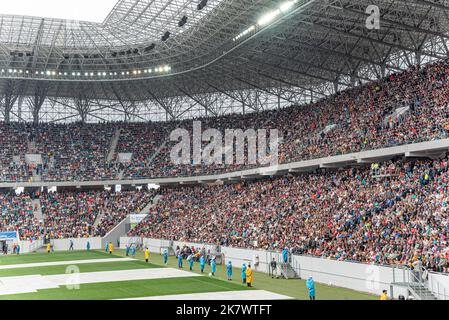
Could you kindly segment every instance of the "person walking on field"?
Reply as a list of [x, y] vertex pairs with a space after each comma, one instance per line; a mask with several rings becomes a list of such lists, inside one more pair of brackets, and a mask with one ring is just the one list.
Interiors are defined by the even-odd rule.
[[253, 277], [253, 271], [251, 267], [251, 264], [249, 264], [247, 269], [246, 270], [246, 282], [248, 287], [252, 287]]
[[166, 266], [168, 263], [168, 250], [164, 250], [163, 255], [163, 261]]
[[150, 252], [149, 254], [149, 250], [147, 247], [144, 254], [145, 262], [147, 263], [149, 262]]
[[195, 255], [191, 254], [187, 257], [187, 261], [189, 262], [189, 270], [192, 271], [193, 271], [194, 263], [194, 256]]
[[307, 281], [306, 284], [307, 287], [309, 291], [309, 299], [311, 300], [315, 300], [315, 284], [313, 278], [310, 276]]
[[112, 242], [109, 243], [108, 251], [109, 249], [109, 254], [112, 255], [114, 250], [114, 248]]
[[241, 273], [242, 279], [242, 283], [245, 284], [246, 284], [247, 280], [246, 272], [247, 270], [246, 264], [243, 264], [242, 267], [242, 275]]
[[180, 251], [178, 254], [178, 268], [181, 269], [183, 268], [183, 257]]
[[126, 244], [125, 251], [127, 258], [129, 256], [130, 248], [129, 244]]
[[131, 254], [134, 259], [135, 257], [136, 252], [136, 248], [135, 244], [132, 244], [131, 250]]
[[229, 261], [226, 268], [227, 270], [227, 279], [228, 281], [232, 281], [233, 270], [232, 269], [232, 263], [233, 262]]
[[272, 278], [278, 278], [277, 273], [277, 263], [274, 257], [273, 260], [270, 264], [271, 268]]
[[215, 276], [217, 266], [216, 263], [215, 257], [213, 257], [211, 261], [211, 270], [212, 276]]
[[201, 255], [200, 258], [200, 267], [201, 273], [204, 273], [205, 266], [206, 262], [205, 264], [205, 259], [204, 255]]

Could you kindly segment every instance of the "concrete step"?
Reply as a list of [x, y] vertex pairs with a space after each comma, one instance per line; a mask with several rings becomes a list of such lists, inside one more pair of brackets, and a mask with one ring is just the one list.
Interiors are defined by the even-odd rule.
[[[35, 218], [39, 221], [44, 221], [44, 216], [42, 210], [40, 199], [33, 199], [32, 201], [33, 211]], [[36, 210], [33, 209], [37, 208], [36, 209]]]
[[117, 147], [120, 138], [121, 132], [121, 128], [120, 128], [118, 129], [117, 129], [111, 141], [111, 144], [109, 149], [107, 158], [107, 162], [111, 162], [113, 160]]

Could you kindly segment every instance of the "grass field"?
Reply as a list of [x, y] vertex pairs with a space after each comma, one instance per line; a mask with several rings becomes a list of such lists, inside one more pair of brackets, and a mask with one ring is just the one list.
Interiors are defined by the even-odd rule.
[[[81, 283], [78, 290], [73, 290], [63, 285], [52, 288], [17, 294], [2, 294], [2, 283], [7, 282], [10, 277], [38, 277], [26, 281], [41, 281], [40, 276], [44, 279], [52, 279], [61, 275], [65, 275], [68, 265], [75, 265], [81, 274], [89, 275], [93, 272], [95, 277], [104, 273], [117, 272], [121, 274], [147, 272], [163, 272], [167, 271], [178, 272], [176, 260], [171, 256], [168, 265], [164, 266], [160, 255], [152, 254], [148, 264], [143, 261], [143, 252], [138, 252], [135, 260], [125, 260], [123, 250], [117, 250], [113, 256], [99, 251], [83, 252], [41, 253], [17, 256], [0, 256], [0, 300], [49, 300], [97, 300], [134, 298], [158, 296], [248, 290], [264, 290], [297, 299], [307, 299], [306, 281], [296, 280], [272, 279], [268, 275], [261, 273], [255, 273], [254, 280], [254, 289], [249, 289], [240, 283], [240, 269], [234, 268], [234, 281], [230, 282], [226, 280], [225, 266], [217, 266], [217, 272], [216, 277], [200, 276], [198, 271], [180, 276], [164, 277], [153, 279], [126, 280], [103, 282], [99, 278], [97, 283]], [[316, 284], [317, 299], [349, 300], [372, 299], [378, 299], [374, 296], [345, 289]], [[50, 263], [68, 263], [64, 265], [35, 266], [26, 267], [27, 264]], [[101, 259], [116, 258], [113, 262]], [[196, 265], [194, 269], [198, 270], [200, 266]], [[205, 273], [209, 273], [208, 265]]]

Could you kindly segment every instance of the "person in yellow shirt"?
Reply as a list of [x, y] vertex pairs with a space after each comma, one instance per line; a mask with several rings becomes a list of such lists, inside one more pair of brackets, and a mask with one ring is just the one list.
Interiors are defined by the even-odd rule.
[[145, 262], [147, 263], [149, 262], [149, 258], [150, 254], [148, 249], [147, 247], [144, 253]]
[[383, 290], [381, 296], [380, 295], [380, 300], [389, 300], [387, 292], [387, 290]]
[[50, 253], [51, 251], [51, 244], [49, 243], [47, 243], [47, 248], [46, 246], [47, 250], [47, 253]]
[[113, 250], [114, 250], [112, 242], [110, 242], [109, 245], [108, 249], [109, 247], [109, 254], [113, 254]]
[[250, 264], [249, 264], [246, 270], [246, 282], [248, 287], [251, 287], [252, 285], [253, 275], [253, 271]]

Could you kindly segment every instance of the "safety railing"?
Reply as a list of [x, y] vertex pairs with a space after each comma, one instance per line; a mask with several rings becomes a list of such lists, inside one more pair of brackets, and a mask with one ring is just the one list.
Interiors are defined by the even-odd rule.
[[417, 270], [409, 268], [405, 266], [393, 266], [393, 284], [402, 284], [407, 286], [409, 290], [414, 292], [420, 299], [429, 298], [433, 296], [440, 300], [447, 300], [449, 296], [445, 286], [436, 279], [436, 273], [431, 273], [425, 268], [421, 268]]

